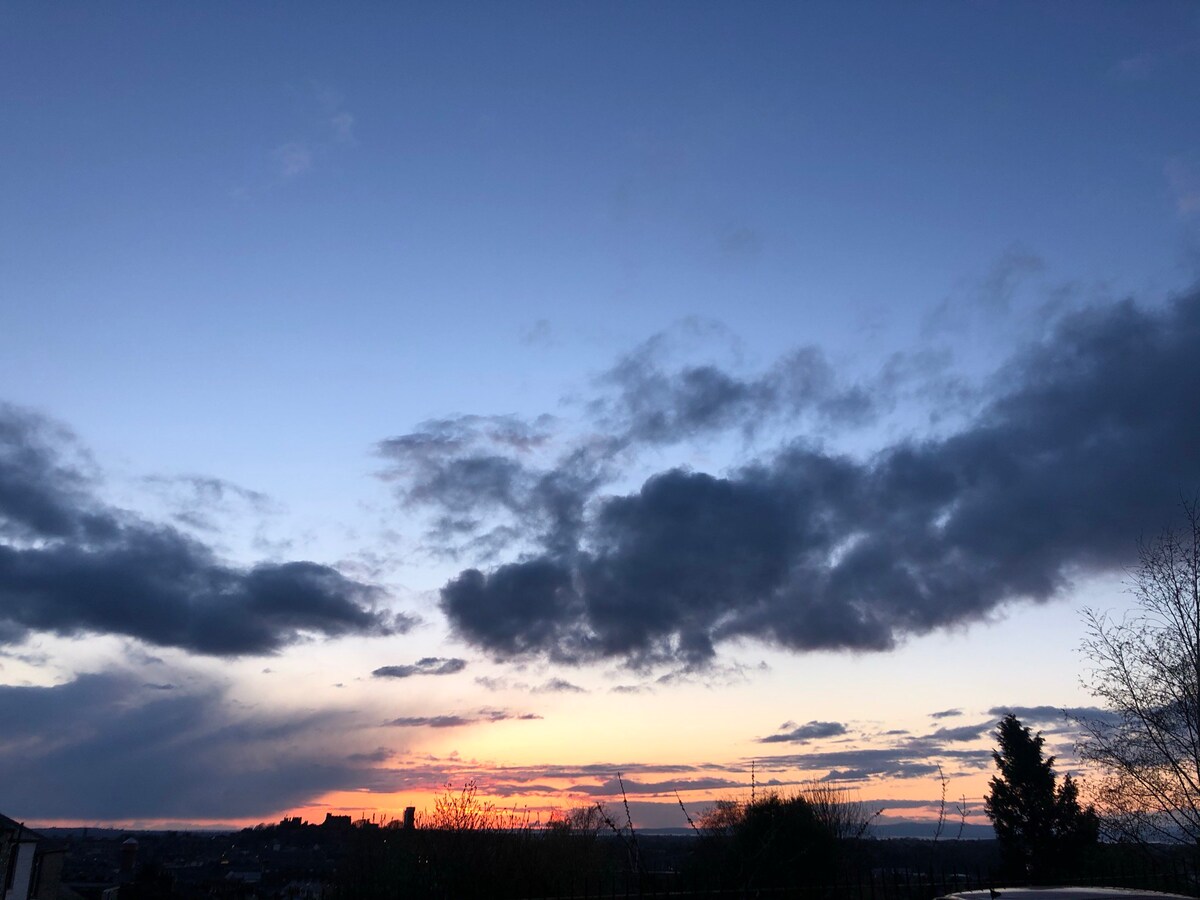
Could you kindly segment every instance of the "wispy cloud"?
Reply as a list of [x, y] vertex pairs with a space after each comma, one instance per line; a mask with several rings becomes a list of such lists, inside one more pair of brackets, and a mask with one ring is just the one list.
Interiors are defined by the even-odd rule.
[[507, 710], [485, 708], [471, 714], [440, 714], [429, 716], [405, 716], [390, 720], [384, 724], [389, 726], [406, 727], [456, 728], [470, 725], [492, 723], [510, 720], [540, 720], [542, 716], [530, 713], [514, 713]]
[[306, 142], [292, 141], [276, 147], [273, 154], [280, 175], [286, 179], [294, 178], [311, 170], [314, 162], [314, 147]]
[[378, 678], [388, 678], [401, 679], [421, 675], [441, 676], [456, 674], [464, 670], [467, 665], [465, 660], [458, 658], [424, 657], [412, 664], [395, 665], [385, 666], [373, 670], [372, 675]]
[[303, 104], [307, 109], [306, 124], [288, 139], [276, 145], [270, 154], [278, 177], [284, 181], [292, 180], [312, 172], [318, 161], [336, 151], [358, 145], [355, 131], [356, 119], [353, 113], [346, 108], [344, 99], [341, 94], [327, 85], [312, 84]]
[[1178, 156], [1167, 161], [1164, 167], [1164, 173], [1178, 213], [1182, 216], [1189, 216], [1200, 212], [1200, 166], [1194, 161]]
[[561, 678], [556, 677], [549, 680], [532, 688], [532, 692], [537, 693], [587, 693], [586, 689]]

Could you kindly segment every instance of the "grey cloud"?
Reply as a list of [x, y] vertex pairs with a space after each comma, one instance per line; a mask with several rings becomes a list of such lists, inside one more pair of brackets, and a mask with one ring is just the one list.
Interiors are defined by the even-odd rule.
[[742, 788], [747, 786], [742, 782], [719, 778], [682, 779], [645, 783], [634, 780], [612, 778], [601, 784], [575, 784], [566, 789], [568, 792], [585, 794], [593, 796], [614, 796], [642, 794], [672, 794], [678, 792], [701, 790], [707, 791], [728, 788]]
[[815, 720], [794, 728], [792, 723], [785, 723], [780, 733], [757, 739], [757, 743], [802, 743], [815, 739], [843, 735], [847, 732], [843, 723], [815, 721]]
[[1011, 247], [998, 260], [981, 283], [978, 301], [984, 308], [997, 313], [1007, 312], [1011, 306], [1014, 294], [1021, 280], [1030, 276], [1042, 273], [1046, 269], [1045, 261], [1041, 256], [1022, 247]]
[[1077, 575], [1118, 571], [1133, 559], [1138, 534], [1158, 529], [1176, 515], [1179, 493], [1200, 483], [1200, 419], [1179, 412], [1200, 407], [1200, 295], [1190, 294], [1157, 309], [1126, 302], [1069, 313], [1042, 340], [1017, 353], [1000, 373], [995, 394], [968, 423], [946, 437], [894, 442], [866, 460], [836, 455], [797, 441], [776, 456], [720, 476], [674, 468], [649, 478], [637, 492], [595, 499], [574, 543], [550, 547], [487, 571], [469, 568], [442, 587], [440, 605], [458, 636], [497, 657], [543, 656], [568, 664], [613, 657], [638, 667], [666, 661], [706, 666], [722, 641], [751, 637], [789, 650], [888, 650], [909, 636], [986, 619], [1000, 604], [1016, 600], [1044, 602], [1059, 596]]
[[[533, 457], [552, 441], [553, 418], [545, 415], [528, 422], [513, 416], [461, 416], [425, 422], [420, 431], [381, 441], [376, 450], [389, 464], [382, 477], [397, 484], [399, 496], [409, 507], [424, 507], [435, 511], [430, 537], [438, 549], [455, 554], [458, 542], [470, 549], [493, 552], [522, 539], [564, 551], [579, 540], [586, 500], [607, 478], [607, 460], [612, 452], [605, 441], [573, 447], [552, 466], [539, 466]], [[484, 528], [484, 518], [507, 517], [501, 524]]]
[[931, 713], [929, 718], [938, 719], [961, 716], [963, 711], [960, 709], [954, 708]]
[[70, 635], [104, 633], [126, 635], [150, 644], [218, 656], [270, 653], [314, 633], [330, 637], [354, 634], [388, 634], [406, 630], [413, 622], [404, 616], [391, 616], [375, 609], [385, 595], [376, 587], [352, 580], [330, 567], [307, 561], [260, 564], [245, 570], [222, 563], [208, 546], [175, 530], [103, 504], [94, 495], [92, 481], [72, 459], [81, 453], [67, 433], [34, 414], [0, 405], [0, 637], [11, 643], [34, 631]]
[[861, 386], [840, 384], [834, 369], [819, 349], [807, 346], [783, 358], [760, 377], [738, 378], [712, 365], [687, 366], [670, 373], [658, 365], [659, 340], [651, 339], [609, 371], [601, 383], [617, 388], [614, 395], [593, 402], [593, 411], [604, 425], [621, 435], [626, 443], [668, 444], [705, 434], [736, 428], [751, 430], [772, 418], [788, 420], [808, 413], [825, 422], [858, 424], [872, 416], [878, 398]]
[[44, 819], [179, 818], [187, 820], [266, 816], [309, 802], [328, 790], [356, 788], [360, 770], [339, 761], [332, 747], [321, 744], [323, 734], [344, 734], [354, 721], [342, 712], [291, 715], [260, 711], [248, 718], [214, 685], [164, 691], [142, 685], [135, 676], [121, 672], [83, 675], [68, 683], [51, 687], [0, 686], [0, 721], [6, 722], [0, 744], [0, 768], [22, 773], [5, 784], [5, 803], [25, 816]]
[[985, 750], [953, 750], [932, 741], [916, 739], [890, 747], [882, 747], [801, 753], [755, 759], [760, 771], [796, 768], [808, 770], [828, 770], [821, 780], [830, 781], [857, 781], [880, 777], [905, 779], [930, 777], [938, 771], [936, 759], [952, 761], [970, 770], [987, 769], [992, 763], [991, 751]]
[[757, 257], [762, 251], [764, 240], [762, 233], [751, 227], [744, 226], [736, 227], [727, 226], [719, 230], [716, 241], [719, 255], [727, 260], [732, 259], [742, 260]]
[[455, 715], [438, 715], [434, 716], [421, 716], [399, 717], [385, 724], [402, 727], [423, 727], [442, 728], [459, 727], [475, 723], [478, 719]]
[[455, 674], [464, 670], [467, 664], [465, 660], [458, 658], [425, 657], [412, 664], [394, 665], [377, 668], [371, 673], [375, 677], [398, 678], [406, 678], [418, 675], [432, 675], [437, 676]]
[[560, 422], [547, 414], [530, 420], [511, 415], [462, 415], [429, 420], [413, 432], [382, 440], [375, 449], [387, 463], [381, 477], [396, 484], [398, 496], [407, 507], [427, 509], [432, 518], [429, 536], [433, 550], [453, 557], [469, 551], [487, 558], [508, 546], [543, 546], [557, 553], [570, 553], [584, 535], [586, 505], [641, 448], [705, 438], [735, 428], [749, 435], [768, 423], [789, 423], [805, 417], [821, 425], [862, 425], [894, 401], [899, 384], [928, 379], [931, 369], [930, 354], [893, 355], [869, 384], [844, 384], [819, 348], [805, 347], [788, 354], [760, 374], [744, 377], [731, 374], [714, 365], [686, 365], [667, 370], [658, 361], [668, 335], [659, 334], [645, 342], [597, 380], [600, 396], [582, 404], [594, 426], [586, 438], [570, 440], [558, 432]]
[[994, 721], [950, 728], [940, 728], [925, 737], [930, 740], [954, 742], [965, 742], [975, 740], [984, 736], [996, 726]]
[[545, 784], [516, 784], [489, 782], [487, 786], [487, 791], [490, 796], [509, 797], [526, 795], [530, 793], [536, 793], [546, 795], [553, 795], [561, 792], [561, 788]]
[[945, 298], [924, 320], [923, 330], [926, 335], [942, 332], [965, 332], [974, 318], [979, 315], [994, 320], [1009, 313], [1018, 289], [1022, 283], [1045, 270], [1045, 261], [1039, 255], [1019, 246], [1011, 246], [996, 260], [985, 275], [967, 289], [965, 298]]
[[1000, 717], [1012, 713], [1028, 725], [1056, 727], [1061, 730], [1071, 730], [1071, 722], [1081, 720], [1096, 720], [1117, 723], [1120, 718], [1111, 711], [1096, 707], [1059, 707], [1044, 705], [1037, 706], [1010, 706], [994, 707], [988, 710], [989, 715]]
[[572, 766], [548, 763], [524, 767], [493, 767], [488, 770], [513, 781], [527, 782], [545, 779], [610, 779], [617, 771], [624, 774], [685, 775], [717, 767], [712, 765], [666, 764], [640, 763], [626, 760], [594, 763]]
[[533, 693], [587, 693], [587, 690], [564, 679], [555, 677], [539, 685], [531, 689]]
[[526, 346], [543, 348], [552, 347], [556, 343], [555, 328], [548, 319], [542, 318], [522, 328], [519, 337], [520, 342]]
[[508, 720], [537, 720], [543, 717], [532, 713], [518, 714], [505, 710], [484, 708], [473, 714], [442, 714], [430, 716], [406, 716], [387, 721], [385, 725], [400, 727], [454, 728], [477, 724], [493, 723]]
[[393, 751], [387, 748], [380, 747], [372, 751], [353, 753], [346, 756], [347, 760], [354, 762], [382, 763], [390, 760], [395, 755]]
[[0, 402], [0, 535], [15, 540], [32, 541], [49, 538], [93, 539], [111, 537], [118, 526], [109, 516], [95, 515], [85, 510], [93, 480], [81, 464], [82, 449], [73, 435], [61, 427], [31, 412]]
[[[569, 790], [545, 784], [549, 779], [579, 783], [598, 781], [607, 782], [618, 772], [645, 777], [648, 784], [675, 775], [685, 776], [681, 783], [700, 782], [700, 778], [689, 779], [685, 777], [705, 770], [720, 769], [732, 772], [743, 771], [729, 766], [637, 763], [628, 761], [599, 763], [570, 766], [544, 762], [526, 766], [480, 766], [455, 757], [420, 756], [408, 758], [396, 757], [389, 767], [358, 771], [355, 776], [360, 786], [388, 792], [417, 788], [435, 790], [450, 781], [461, 783], [474, 779], [486, 784], [489, 793], [508, 794], [526, 792], [559, 793]], [[748, 765], [744, 770], [748, 777]]]
[[900, 763], [885, 771], [869, 768], [833, 769], [817, 780], [821, 782], [835, 782], [864, 781], [884, 775], [898, 779], [922, 779], [931, 777], [938, 771], [935, 765], [924, 763]]
[[194, 474], [177, 476], [147, 476], [142, 479], [143, 483], [165, 491], [174, 491], [181, 488], [196, 502], [208, 505], [221, 505], [234, 498], [261, 512], [269, 510], [272, 504], [268, 495], [236, 484], [227, 480], [211, 476]]
[[234, 514], [239, 506], [261, 517], [275, 511], [275, 505], [266, 494], [243, 487], [227, 480], [205, 475], [191, 475], [171, 476], [154, 475], [142, 478], [141, 482], [163, 498], [172, 510], [172, 519], [185, 526], [202, 531], [218, 531], [220, 527], [214, 514], [227, 515]]

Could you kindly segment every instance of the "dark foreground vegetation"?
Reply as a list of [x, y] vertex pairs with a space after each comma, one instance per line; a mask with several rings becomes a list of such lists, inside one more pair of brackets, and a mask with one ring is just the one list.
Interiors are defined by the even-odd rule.
[[1061, 867], [1047, 866], [1036, 877], [1009, 864], [998, 841], [875, 840], [868, 837], [831, 834], [801, 799], [770, 797], [724, 811], [729, 821], [716, 825], [710, 820], [691, 837], [602, 833], [562, 826], [539, 832], [454, 832], [421, 830], [393, 835], [366, 831], [355, 836], [334, 896], [341, 898], [503, 898], [742, 897], [849, 898], [857, 900], [928, 900], [949, 892], [1032, 884], [1066, 884], [1135, 887], [1200, 896], [1194, 856], [1178, 848], [1127, 844], [1098, 844]]
[[[687, 835], [645, 835], [596, 811], [582, 810], [542, 827], [477, 819], [475, 828], [430, 828], [330, 827], [288, 822], [223, 834], [137, 833], [137, 861], [131, 865], [128, 832], [62, 835], [68, 851], [64, 882], [84, 898], [179, 900], [198, 898], [321, 898], [325, 900], [414, 900], [665, 897], [927, 900], [953, 891], [1030, 884], [1029, 875], [1006, 864], [999, 841], [923, 840], [877, 840], [855, 832], [863, 821], [845, 814], [830, 827], [827, 813], [802, 796], [767, 795], [745, 803], [722, 803]], [[1040, 872], [1037, 883], [1138, 887], [1199, 896], [1195, 858], [1185, 848], [1100, 842], [1067, 866]]]
[[[334, 897], [369, 898], [429, 897], [434, 898], [612, 898], [631, 897], [812, 898], [852, 898], [856, 900], [926, 900], [957, 891], [1030, 885], [1030, 881], [996, 866], [998, 852], [995, 842], [946, 842], [932, 860], [927, 840], [869, 841], [850, 847], [854, 863], [821, 867], [819, 871], [787, 870], [781, 865], [748, 878], [746, 872], [723, 872], [705, 864], [695, 867], [698, 844], [685, 837], [652, 838], [648, 843], [653, 854], [663, 860], [675, 860], [675, 866], [636, 872], [619, 864], [620, 849], [609, 839], [600, 839], [611, 853], [594, 868], [571, 872], [556, 864], [545, 870], [522, 867], [519, 855], [495, 870], [452, 864], [448, 872], [431, 859], [423, 878], [408, 869], [401, 889], [388, 881], [388, 869], [372, 865], [356, 870], [352, 865]], [[1198, 896], [1196, 870], [1191, 861], [1172, 854], [1123, 852], [1119, 849], [1078, 868], [1062, 871], [1037, 882], [1042, 885], [1088, 885], [1139, 888]], [[499, 873], [508, 881], [488, 881]], [[395, 867], [399, 853], [389, 860]]]

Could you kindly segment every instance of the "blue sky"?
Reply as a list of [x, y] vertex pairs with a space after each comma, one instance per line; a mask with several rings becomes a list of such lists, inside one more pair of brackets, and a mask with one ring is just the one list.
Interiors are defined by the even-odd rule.
[[[930, 709], [1077, 704], [1078, 606], [1119, 597], [1119, 569], [1128, 562], [1110, 534], [1084, 533], [1045, 566], [1047, 585], [993, 582], [980, 609], [900, 627], [894, 649], [800, 643], [738, 619], [756, 599], [737, 592], [703, 629], [744, 629], [718, 641], [716, 658], [638, 659], [614, 650], [571, 661], [550, 638], [516, 659], [489, 623], [456, 610], [442, 589], [464, 571], [541, 560], [587, 574], [544, 545], [545, 507], [478, 480], [447, 485], [409, 435], [457, 436], [462, 463], [474, 452], [521, 463], [507, 472], [565, 475], [570, 451], [594, 454], [605, 474], [579, 495], [586, 534], [574, 548], [595, 562], [620, 520], [650, 476], [682, 470], [745, 484], [756, 464], [787, 488], [785, 448], [803, 447], [871, 469], [894, 450], [993, 427], [1026, 401], [1066, 358], [1126, 329], [1155, 328], [1162, 359], [1173, 359], [1170, 335], [1189, 324], [1200, 261], [1200, 11], [1187, 3], [655, 4], [397, 4], [335, 9], [315, 4], [96, 5], [11, 3], [0, 10], [0, 378], [18, 439], [72, 463], [19, 470], [62, 507], [68, 473], [86, 475], [81, 504], [143, 534], [171, 528], [231, 569], [313, 562], [376, 590], [372, 606], [410, 626], [314, 621], [216, 666], [213, 634], [157, 644], [138, 626], [109, 629], [101, 612], [49, 626], [34, 594], [7, 587], [24, 612], [0, 677], [13, 691], [75, 685], [86, 675], [119, 693], [147, 666], [168, 666], [217, 722], [246, 695], [272, 696], [294, 712], [389, 705], [389, 719], [440, 715], [417, 701], [510, 712], [429, 752], [534, 765], [493, 735], [564, 692], [533, 690], [560, 677], [590, 692], [572, 699], [602, 731], [628, 711], [605, 692], [628, 677], [686, 712], [691, 702], [738, 710], [746, 734], [769, 734], [781, 721], [883, 721], [887, 707], [783, 696], [788, 678], [819, 671], [852, 683], [861, 664], [915, 686], [930, 651], [974, 658], [1030, 617], [1050, 617], [1044, 696], [1008, 695], [1002, 672], [961, 697], [914, 691]], [[1165, 455], [1144, 502], [1114, 497], [1113, 514], [1130, 543], [1161, 526], [1200, 473]], [[672, 377], [704, 367], [736, 382], [742, 401], [656, 438], [637, 411], [682, 417], [690, 397]], [[462, 658], [468, 666], [422, 679], [446, 694], [383, 694], [372, 668]], [[275, 793], [226, 817], [265, 817], [352, 787], [356, 776]], [[357, 691], [353, 700], [260, 684], [263, 668], [276, 668]], [[545, 735], [557, 763], [598, 764], [595, 747]], [[645, 758], [668, 764], [673, 743], [639, 724]], [[707, 760], [747, 758], [754, 748], [706, 737]], [[849, 525], [827, 560], [832, 572], [865, 532]], [[59, 532], [9, 539], [15, 551], [71, 540]], [[813, 395], [785, 401], [777, 380], [800, 374]], [[690, 686], [654, 682], [685, 662]], [[1075, 503], [1061, 477], [1044, 503]], [[59, 423], [77, 437], [51, 436], [28, 422]], [[897, 795], [896, 783], [865, 781], [863, 791]], [[413, 754], [426, 746], [418, 728], [403, 737]], [[685, 607], [672, 641], [697, 624]], [[1165, 365], [1151, 374], [1192, 384]], [[520, 620], [522, 636], [549, 624]], [[859, 740], [888, 730], [861, 724]], [[66, 809], [20, 815], [71, 818]]]

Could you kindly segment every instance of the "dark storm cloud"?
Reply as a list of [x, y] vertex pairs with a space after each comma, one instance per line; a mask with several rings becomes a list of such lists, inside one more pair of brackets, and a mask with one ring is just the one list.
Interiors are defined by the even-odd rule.
[[[758, 375], [734, 375], [712, 364], [666, 366], [660, 361], [673, 335], [665, 333], [650, 338], [595, 381], [596, 397], [580, 401], [590, 425], [587, 437], [570, 439], [562, 430], [562, 422], [547, 414], [528, 420], [512, 415], [462, 415], [429, 420], [413, 432], [382, 440], [375, 449], [387, 464], [380, 477], [396, 485], [397, 495], [408, 508], [429, 512], [429, 548], [440, 555], [457, 556], [468, 552], [487, 561], [506, 548], [543, 547], [557, 554], [570, 554], [584, 536], [586, 504], [645, 448], [710, 438], [734, 429], [749, 437], [769, 427], [804, 420], [818, 427], [863, 425], [894, 404], [901, 385], [929, 382], [946, 362], [933, 353], [896, 354], [886, 360], [875, 377], [861, 384], [844, 382], [818, 348], [808, 347], [790, 352]], [[948, 393], [944, 382], [938, 381], [942, 397]]]
[[373, 677], [396, 678], [406, 678], [418, 675], [448, 675], [455, 674], [464, 670], [467, 664], [465, 660], [458, 658], [425, 657], [412, 664], [386, 666], [378, 668], [372, 672]]
[[389, 634], [411, 626], [409, 619], [389, 616], [374, 608], [384, 598], [378, 588], [347, 578], [332, 568], [308, 561], [262, 564], [244, 570], [221, 563], [210, 548], [178, 531], [106, 505], [96, 498], [89, 478], [77, 461], [81, 453], [71, 437], [36, 415], [0, 405], [0, 639], [13, 643], [34, 631], [60, 634], [107, 633], [129, 636], [151, 644], [218, 656], [269, 653], [313, 633], [331, 637], [353, 634]]
[[823, 722], [814, 720], [800, 726], [788, 728], [792, 723], [788, 723], [780, 733], [757, 739], [758, 743], [802, 743], [815, 739], [837, 736], [846, 734], [846, 727], [842, 723], [834, 722]]
[[68, 432], [37, 415], [0, 402], [0, 535], [15, 540], [102, 538], [113, 536], [116, 525], [107, 516], [91, 514], [85, 509], [92, 483], [82, 449]]
[[[676, 467], [651, 477], [634, 493], [593, 499], [575, 542], [556, 543], [488, 571], [466, 569], [442, 588], [440, 605], [458, 636], [498, 657], [543, 656], [566, 663], [616, 657], [636, 666], [668, 661], [706, 666], [721, 641], [750, 637], [790, 650], [887, 650], [909, 636], [984, 619], [1006, 601], [1050, 601], [1081, 574], [1117, 571], [1133, 559], [1138, 534], [1158, 529], [1176, 515], [1180, 494], [1200, 485], [1200, 418], [1186, 412], [1200, 408], [1200, 296], [1192, 293], [1156, 310], [1125, 303], [1085, 309], [1062, 317], [1044, 339], [1022, 350], [997, 374], [991, 399], [956, 432], [939, 438], [901, 440], [862, 460], [796, 442], [773, 457], [719, 477]], [[682, 407], [664, 424], [653, 414], [640, 429], [665, 435], [707, 417], [670, 391]], [[714, 379], [711, 395], [742, 397], [742, 389]], [[572, 509], [581, 510], [589, 497], [581, 493]]]
[[265, 710], [238, 715], [216, 687], [163, 691], [144, 686], [133, 674], [85, 674], [68, 683], [51, 687], [0, 686], [0, 769], [22, 775], [5, 780], [5, 804], [25, 816], [44, 819], [181, 818], [189, 820], [270, 815], [309, 802], [328, 790], [356, 788], [360, 770], [340, 761], [336, 751], [352, 721], [344, 714], [332, 712], [290, 716]]

